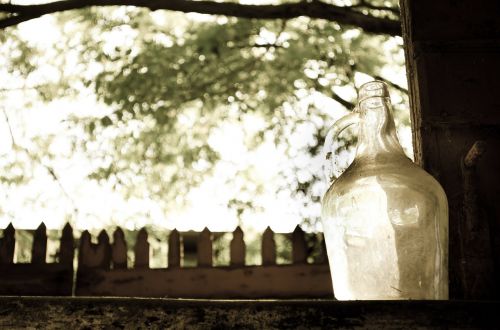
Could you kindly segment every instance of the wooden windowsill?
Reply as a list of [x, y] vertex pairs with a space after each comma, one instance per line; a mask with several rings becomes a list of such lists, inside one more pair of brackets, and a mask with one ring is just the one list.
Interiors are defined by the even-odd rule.
[[84, 328], [163, 328], [167, 327], [180, 328], [308, 328], [366, 327], [371, 328], [413, 328], [417, 327], [434, 328], [488, 328], [499, 324], [500, 301], [360, 301], [342, 302], [331, 300], [197, 300], [152, 298], [44, 297], [0, 297], [0, 328], [65, 328], [69, 329]]

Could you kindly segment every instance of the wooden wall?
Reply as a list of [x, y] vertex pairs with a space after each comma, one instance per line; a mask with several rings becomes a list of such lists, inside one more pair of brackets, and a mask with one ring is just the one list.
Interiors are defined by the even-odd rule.
[[[500, 73], [500, 1], [472, 0], [400, 0], [409, 85], [416, 160], [427, 170], [437, 178], [447, 193], [450, 211], [450, 298], [487, 299], [500, 298], [500, 288], [497, 280], [500, 276]], [[463, 163], [468, 154], [468, 161]]]

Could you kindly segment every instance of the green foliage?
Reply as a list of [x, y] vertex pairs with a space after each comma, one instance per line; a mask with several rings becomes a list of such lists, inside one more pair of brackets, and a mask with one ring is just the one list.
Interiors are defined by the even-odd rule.
[[[95, 160], [95, 166], [88, 174], [88, 179], [110, 183], [127, 197], [147, 197], [160, 203], [167, 211], [179, 206], [179, 200], [211, 174], [220, 157], [208, 141], [212, 133], [226, 121], [243, 123], [247, 114], [254, 114], [266, 121], [264, 127], [246, 137], [248, 149], [256, 149], [270, 134], [277, 146], [284, 146], [290, 157], [290, 165], [282, 171], [281, 189], [290, 190], [292, 197], [307, 205], [318, 203], [319, 197], [314, 188], [321, 179], [321, 174], [308, 169], [304, 162], [296, 166], [296, 160], [305, 155], [311, 159], [318, 154], [331, 114], [313, 101], [304, 101], [318, 94], [335, 99], [339, 89], [357, 91], [354, 83], [356, 72], [380, 77], [383, 67], [392, 62], [381, 45], [390, 37], [367, 35], [356, 29], [343, 27], [335, 23], [304, 18], [269, 21], [214, 17], [194, 21], [175, 13], [151, 13], [147, 10], [130, 8], [121, 9], [105, 8], [82, 10], [59, 14], [58, 21], [65, 34], [56, 49], [58, 54], [49, 60], [62, 72], [57, 81], [43, 81], [35, 89], [42, 102], [91, 90], [101, 102], [110, 107], [110, 112], [94, 115], [74, 115], [67, 124], [82, 127], [86, 138], [75, 142], [74, 148], [85, 153]], [[17, 50], [9, 58], [10, 73], [27, 78], [37, 70], [36, 49], [27, 42], [13, 36], [12, 47]], [[1, 179], [7, 184], [21, 184], [29, 179], [28, 166], [22, 171], [15, 170], [19, 162], [4, 163], [2, 173], [11, 173]], [[235, 196], [226, 203], [241, 216], [245, 209], [260, 207], [254, 201]], [[289, 137], [312, 127], [310, 142], [301, 146], [291, 145]], [[70, 53], [78, 59], [71, 73], [64, 72], [65, 59]], [[339, 147], [349, 149], [356, 140], [348, 135]], [[346, 103], [355, 103], [355, 96], [344, 96]], [[400, 120], [407, 125], [407, 116], [398, 112]], [[308, 172], [301, 180], [296, 177], [299, 171]], [[239, 172], [251, 180], [252, 172]], [[312, 224], [318, 219], [305, 217]], [[41, 152], [48, 149], [39, 144]]]

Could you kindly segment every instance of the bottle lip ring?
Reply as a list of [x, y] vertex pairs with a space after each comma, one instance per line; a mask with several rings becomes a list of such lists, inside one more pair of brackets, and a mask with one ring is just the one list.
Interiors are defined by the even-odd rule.
[[384, 81], [380, 80], [375, 80], [377, 79], [373, 80], [372, 80], [364, 83], [360, 85], [358, 89], [361, 90], [362, 90], [364, 86], [369, 84], [376, 83], [381, 84], [385, 86], [387, 86], [387, 85]]
[[389, 96], [385, 95], [370, 95], [358, 100], [356, 108], [358, 108], [361, 103], [369, 99], [374, 98], [380, 98], [389, 99]]

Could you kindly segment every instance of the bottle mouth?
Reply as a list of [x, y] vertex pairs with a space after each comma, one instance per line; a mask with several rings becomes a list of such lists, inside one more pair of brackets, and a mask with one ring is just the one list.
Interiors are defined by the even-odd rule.
[[390, 97], [386, 83], [382, 81], [377, 80], [371, 81], [364, 84], [360, 86], [360, 89], [358, 97], [358, 106], [365, 100], [374, 97]]

